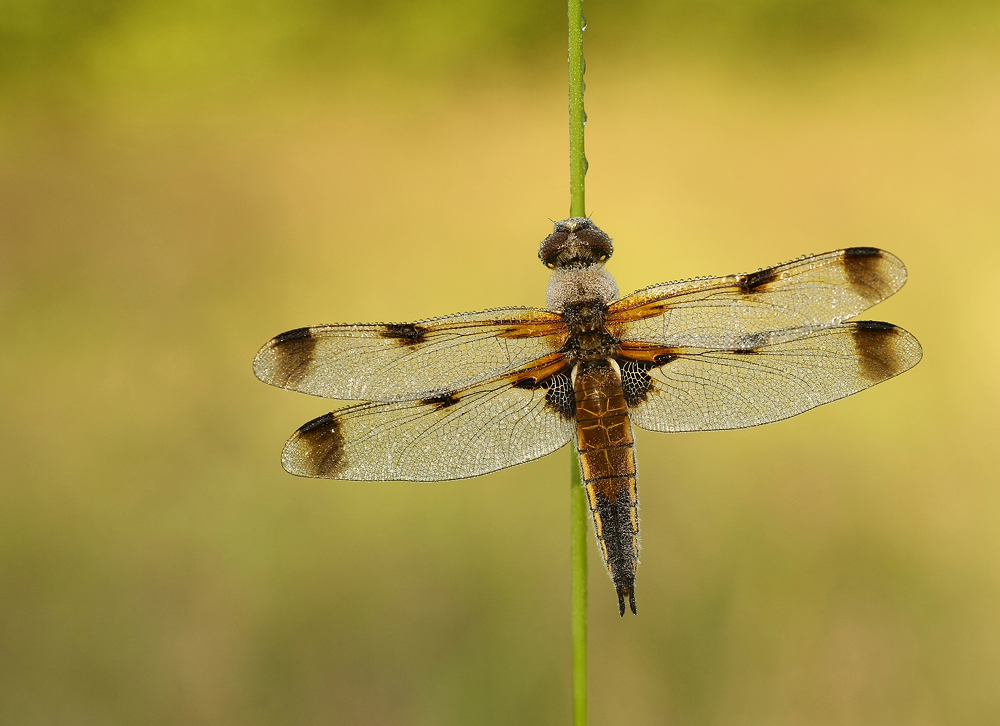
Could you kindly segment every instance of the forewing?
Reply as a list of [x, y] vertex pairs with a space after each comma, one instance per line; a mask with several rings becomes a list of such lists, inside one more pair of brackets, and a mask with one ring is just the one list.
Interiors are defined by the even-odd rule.
[[254, 361], [254, 373], [265, 383], [313, 395], [344, 400], [383, 401], [419, 400], [444, 392], [466, 388], [509, 373], [560, 349], [568, 336], [561, 316], [543, 310], [524, 308], [507, 308], [401, 324], [320, 325], [289, 331], [274, 338], [261, 349]]
[[523, 463], [551, 453], [571, 441], [574, 432], [573, 390], [568, 371], [549, 375], [549, 371], [538, 371], [535, 378], [521, 375], [420, 401], [361, 404], [344, 408], [311, 421], [295, 432], [285, 445], [281, 463], [289, 473], [302, 476], [369, 481], [435, 481], [472, 477]]
[[856, 247], [803, 258], [753, 273], [666, 283], [635, 292], [612, 305], [607, 316], [608, 329], [621, 341], [645, 342], [659, 345], [710, 348], [742, 348], [757, 347], [775, 339], [772, 333], [792, 328], [804, 330], [810, 327], [837, 324], [855, 316], [896, 292], [906, 281], [906, 268], [899, 259], [887, 252], [873, 248]]
[[862, 321], [821, 329], [788, 331], [786, 341], [751, 349], [736, 351], [683, 349], [663, 350], [658, 357], [660, 364], [627, 360], [620, 363], [623, 381], [633, 423], [645, 429], [664, 432], [697, 431], [743, 428], [785, 419], [812, 408], [853, 394], [912, 368], [921, 358], [921, 346], [909, 332], [888, 323]]

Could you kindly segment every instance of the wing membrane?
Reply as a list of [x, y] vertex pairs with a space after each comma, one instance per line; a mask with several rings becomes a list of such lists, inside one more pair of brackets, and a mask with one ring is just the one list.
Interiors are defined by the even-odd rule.
[[571, 410], [573, 391], [568, 373], [559, 373], [542, 380], [548, 372], [540, 370], [532, 377], [513, 377], [420, 401], [360, 404], [344, 408], [310, 422], [295, 432], [286, 444], [282, 457], [283, 468], [294, 475], [366, 481], [433, 481], [473, 477], [539, 458], [560, 448], [571, 440], [575, 429]]
[[445, 391], [461, 389], [502, 376], [561, 349], [568, 333], [560, 316], [543, 310], [524, 308], [508, 308], [452, 316], [404, 324], [321, 325], [290, 331], [274, 338], [261, 349], [254, 361], [254, 373], [265, 383], [308, 394], [343, 400], [384, 401], [417, 400]]
[[636, 425], [649, 430], [665, 432], [698, 431], [743, 428], [785, 419], [817, 406], [848, 396], [912, 368], [921, 359], [921, 347], [911, 333], [887, 323], [864, 321], [819, 329], [788, 331], [785, 341], [754, 349], [736, 351], [681, 349], [664, 350], [659, 360], [668, 362], [646, 370], [644, 364], [627, 360], [622, 375], [634, 385], [640, 378], [646, 389], [638, 394], [629, 414]]
[[901, 261], [889, 253], [873, 248], [851, 248], [803, 258], [750, 274], [689, 280], [658, 285], [635, 292], [612, 305], [607, 316], [609, 330], [621, 341], [647, 342], [660, 345], [708, 348], [749, 348], [769, 343], [768, 334], [791, 328], [806, 330], [810, 327], [837, 324], [855, 316], [899, 290], [906, 280], [906, 269]]

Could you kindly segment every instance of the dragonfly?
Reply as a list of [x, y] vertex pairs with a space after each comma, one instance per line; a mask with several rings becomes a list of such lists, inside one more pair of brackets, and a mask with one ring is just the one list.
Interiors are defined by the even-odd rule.
[[576, 447], [598, 546], [617, 593], [620, 615], [636, 613], [635, 582], [640, 549], [636, 454], [633, 427], [667, 433], [739, 429], [779, 421], [869, 388], [917, 365], [923, 352], [915, 336], [890, 323], [853, 318], [902, 288], [907, 269], [895, 255], [872, 247], [853, 247], [801, 258], [751, 273], [689, 279], [650, 286], [622, 297], [605, 264], [613, 253], [613, 240], [587, 217], [559, 220], [540, 246], [539, 258], [551, 271], [544, 308], [508, 307], [404, 323], [334, 324], [303, 327], [280, 334], [263, 346], [253, 363], [260, 381], [296, 392], [357, 403], [314, 418], [292, 434], [282, 450], [282, 468], [294, 475], [358, 481], [439, 481], [475, 477], [544, 457], [572, 442]]

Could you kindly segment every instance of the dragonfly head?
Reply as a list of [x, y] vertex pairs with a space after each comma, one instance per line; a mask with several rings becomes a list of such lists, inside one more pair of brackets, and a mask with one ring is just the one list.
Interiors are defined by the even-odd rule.
[[613, 246], [611, 238], [599, 228], [589, 218], [575, 217], [555, 223], [553, 232], [542, 242], [539, 253], [540, 260], [551, 269], [574, 267], [582, 267], [604, 263], [613, 253]]

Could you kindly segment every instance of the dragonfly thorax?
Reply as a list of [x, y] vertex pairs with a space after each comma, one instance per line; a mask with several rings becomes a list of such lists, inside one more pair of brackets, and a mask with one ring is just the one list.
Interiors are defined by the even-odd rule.
[[562, 312], [570, 306], [588, 301], [598, 301], [607, 306], [618, 299], [619, 293], [617, 285], [613, 277], [601, 263], [580, 267], [555, 269], [551, 275], [546, 294], [546, 304], [549, 309], [556, 312]]
[[607, 305], [601, 299], [569, 304], [563, 311], [563, 316], [570, 334], [564, 348], [567, 357], [573, 362], [591, 362], [611, 359], [618, 350], [618, 341], [607, 331], [606, 322]]

